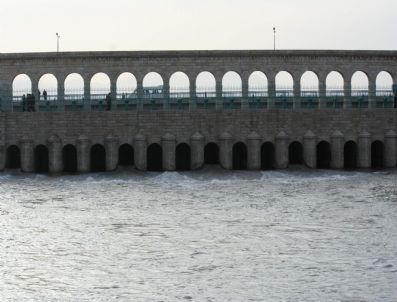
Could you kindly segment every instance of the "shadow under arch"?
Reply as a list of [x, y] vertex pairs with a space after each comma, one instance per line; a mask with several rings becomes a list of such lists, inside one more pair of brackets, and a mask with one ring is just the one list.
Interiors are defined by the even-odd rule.
[[376, 141], [374, 141], [371, 145], [371, 168], [374, 169], [383, 169], [384, 167], [384, 143], [378, 140]]
[[261, 147], [261, 170], [270, 170], [274, 169], [275, 165], [275, 151], [274, 144], [270, 142], [265, 142]]
[[129, 144], [124, 144], [120, 146], [118, 152], [119, 156], [118, 157], [118, 166], [125, 166], [123, 167], [129, 166], [133, 166], [134, 164], [134, 151], [133, 147]]
[[233, 144], [232, 154], [233, 166], [233, 170], [246, 170], [247, 168], [247, 148], [245, 144], [241, 142], [240, 142]]
[[331, 167], [332, 154], [331, 153], [331, 146], [329, 142], [325, 141], [321, 141], [321, 142], [317, 144], [316, 153], [317, 151], [317, 168], [324, 169], [330, 169]]
[[348, 170], [355, 169], [357, 168], [357, 144], [353, 141], [349, 141], [345, 143], [344, 148], [344, 168]]
[[67, 173], [76, 173], [77, 171], [77, 150], [75, 146], [70, 144], [63, 146], [62, 152], [63, 166], [63, 171]]
[[204, 164], [207, 165], [218, 165], [220, 164], [219, 157], [219, 147], [216, 143], [212, 142], [207, 144], [206, 145], [204, 149]]
[[106, 171], [106, 152], [105, 147], [99, 144], [96, 144], [91, 147], [90, 154], [90, 160], [91, 172], [102, 172]]
[[289, 165], [304, 165], [303, 150], [303, 144], [297, 141], [293, 141], [289, 146], [288, 151], [289, 161]]
[[175, 158], [176, 168], [177, 171], [187, 171], [191, 169], [191, 149], [189, 145], [185, 143], [180, 143], [176, 148]]
[[49, 154], [48, 147], [44, 145], [39, 145], [35, 147], [34, 152], [34, 160], [35, 172], [38, 173], [48, 173], [49, 171]]
[[6, 166], [5, 164], [6, 169], [20, 169], [21, 167], [21, 153], [19, 147], [15, 145], [12, 145], [8, 147], [6, 151]]
[[155, 143], [152, 143], [147, 149], [147, 170], [150, 171], [163, 171], [163, 152], [162, 148], [159, 144]]

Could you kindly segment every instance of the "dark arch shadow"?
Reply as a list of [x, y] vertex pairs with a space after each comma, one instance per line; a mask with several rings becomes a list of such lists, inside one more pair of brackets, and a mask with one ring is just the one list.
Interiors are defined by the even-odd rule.
[[8, 169], [20, 169], [21, 167], [21, 155], [19, 147], [15, 145], [12, 145], [8, 147], [6, 153], [6, 166], [4, 166]]
[[90, 155], [91, 171], [94, 172], [102, 172], [106, 171], [106, 153], [105, 149], [102, 145], [98, 144], [95, 145], [91, 147]]
[[303, 153], [303, 147], [301, 143], [296, 141], [294, 142], [292, 142], [289, 146], [289, 164], [292, 165], [302, 165], [304, 164]]
[[344, 168], [349, 170], [350, 169], [356, 169], [357, 167], [357, 144], [353, 141], [349, 141], [345, 143], [344, 148]]
[[207, 144], [204, 149], [204, 163], [207, 165], [219, 165], [219, 148], [217, 144], [212, 142]]
[[149, 146], [147, 150], [147, 170], [150, 171], [163, 171], [163, 152], [162, 148], [159, 144], [155, 143]]
[[123, 144], [119, 149], [118, 165], [121, 166], [133, 166], [134, 164], [134, 150], [132, 146], [128, 144]]
[[49, 169], [49, 154], [47, 146], [43, 145], [39, 145], [35, 147], [34, 152], [34, 156], [35, 172], [38, 173], [48, 173]]
[[241, 142], [237, 142], [239, 143], [234, 144], [232, 152], [233, 162], [233, 170], [246, 170], [247, 168], [247, 148], [245, 144]]
[[371, 168], [374, 169], [383, 169], [384, 167], [384, 146], [383, 142], [379, 141], [376, 141], [371, 144]]
[[62, 150], [63, 164], [63, 171], [69, 173], [76, 173], [77, 171], [77, 152], [76, 147], [70, 144], [65, 146], [64, 146]]
[[332, 158], [331, 147], [330, 143], [329, 143], [325, 141], [321, 141], [317, 146], [317, 168], [324, 169], [330, 169], [331, 167], [331, 162]]
[[275, 157], [275, 151], [273, 143], [269, 142], [265, 142], [261, 147], [261, 169], [264, 170], [269, 170], [274, 169]]
[[191, 149], [189, 145], [185, 143], [182, 143], [177, 146], [176, 151], [176, 170], [179, 171], [187, 171], [191, 169]]

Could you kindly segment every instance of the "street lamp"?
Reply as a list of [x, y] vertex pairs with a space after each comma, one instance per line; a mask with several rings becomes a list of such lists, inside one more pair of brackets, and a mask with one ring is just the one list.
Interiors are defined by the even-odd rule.
[[273, 27], [274, 37], [274, 50], [276, 50], [276, 29], [277, 28]]
[[59, 42], [60, 36], [57, 32], [56, 34], [57, 38], [57, 52], [59, 52]]

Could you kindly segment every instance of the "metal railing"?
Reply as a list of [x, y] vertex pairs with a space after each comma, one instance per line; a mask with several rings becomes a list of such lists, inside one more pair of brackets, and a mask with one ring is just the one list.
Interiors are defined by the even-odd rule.
[[49, 111], [105, 111], [164, 110], [186, 110], [190, 111], [199, 110], [257, 110], [270, 109], [293, 110], [338, 109], [360, 109], [393, 108], [397, 105], [394, 95], [388, 91], [371, 97], [366, 94], [355, 94], [347, 98], [337, 93], [320, 97], [317, 93], [307, 92], [301, 92], [301, 96], [297, 97], [291, 95], [291, 91], [276, 91], [276, 96], [269, 96], [267, 91], [249, 91], [247, 97], [242, 97], [240, 93], [228, 93], [218, 96], [213, 92], [196, 93], [192, 98], [189, 91], [169, 92], [166, 98], [163, 93], [140, 95], [136, 93], [118, 93], [114, 94], [104, 93], [98, 93], [92, 94], [87, 97], [83, 94], [72, 94], [59, 98], [55, 95], [47, 95], [46, 100], [42, 97], [38, 100], [27, 99], [27, 96], [15, 96], [10, 98], [0, 97], [0, 108], [1, 112]]

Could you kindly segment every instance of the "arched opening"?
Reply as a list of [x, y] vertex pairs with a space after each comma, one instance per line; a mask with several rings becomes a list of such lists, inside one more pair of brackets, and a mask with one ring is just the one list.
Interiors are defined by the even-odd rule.
[[318, 77], [314, 72], [310, 71], [307, 71], [302, 75], [300, 85], [301, 83], [301, 96], [318, 96], [319, 94], [319, 81]]
[[229, 71], [223, 76], [222, 83], [222, 93], [223, 97], [241, 97], [242, 95], [242, 82], [241, 78], [239, 74], [233, 71]]
[[94, 172], [102, 172], [106, 171], [106, 153], [105, 149], [101, 144], [97, 144], [93, 146], [92, 145], [90, 155], [91, 167], [91, 171]]
[[49, 169], [49, 155], [48, 148], [43, 145], [39, 145], [35, 147], [34, 152], [34, 156], [35, 172], [38, 173], [48, 173]]
[[64, 146], [62, 151], [63, 163], [63, 171], [69, 173], [73, 173], [77, 172], [77, 152], [76, 147], [70, 144], [65, 146]]
[[294, 82], [292, 75], [289, 72], [285, 71], [280, 71], [276, 76], [275, 80], [276, 88], [276, 96], [285, 97], [289, 97], [294, 96], [293, 88]]
[[261, 148], [261, 169], [264, 170], [269, 170], [274, 169], [275, 155], [275, 151], [273, 143], [269, 142], [267, 142], [263, 144]]
[[205, 98], [210, 97], [215, 97], [216, 95], [216, 80], [213, 74], [209, 72], [205, 71], [199, 74], [196, 79], [196, 96]]
[[207, 144], [204, 149], [204, 161], [206, 165], [219, 165], [219, 148], [217, 144], [212, 142]]
[[173, 98], [186, 98], [190, 97], [190, 83], [189, 78], [185, 73], [181, 72], [175, 72], [170, 78], [170, 97]]
[[111, 89], [111, 84], [110, 79], [107, 74], [103, 73], [96, 73], [91, 79], [90, 84], [90, 88], [91, 98], [94, 99], [105, 99], [108, 94], [110, 93]]
[[21, 157], [20, 150], [17, 145], [12, 145], [8, 147], [6, 153], [6, 166], [4, 166], [8, 169], [17, 169], [21, 168]]
[[379, 141], [376, 141], [371, 144], [371, 165], [372, 169], [383, 169], [384, 167], [384, 146], [383, 142]]
[[154, 143], [149, 146], [147, 150], [147, 170], [150, 171], [162, 171], [163, 169], [163, 159], [162, 161], [163, 156], [163, 152], [162, 147], [158, 144]]
[[132, 73], [128, 72], [121, 73], [118, 78], [116, 84], [117, 94], [117, 98], [120, 99], [127, 99], [132, 98], [137, 96], [137, 81], [135, 77]]
[[24, 74], [20, 74], [14, 78], [12, 86], [13, 92], [13, 100], [16, 101], [21, 101], [23, 95], [27, 96], [27, 94], [31, 94], [32, 92], [32, 84], [31, 80], [28, 75]]
[[341, 73], [340, 73], [336, 71], [332, 71], [327, 75], [326, 82], [326, 95], [329, 96], [344, 96], [344, 79]]
[[50, 100], [55, 100], [57, 99], [58, 91], [58, 82], [56, 78], [53, 74], [44, 74], [40, 79], [38, 85], [40, 93], [40, 99], [45, 101]]
[[163, 95], [163, 89], [164, 83], [162, 78], [161, 75], [155, 72], [150, 72], [144, 77], [143, 82], [143, 93], [144, 97], [149, 98], [161, 98]]
[[357, 145], [356, 143], [352, 141], [349, 141], [345, 143], [344, 148], [344, 165], [345, 169], [353, 169], [357, 168]]
[[376, 81], [376, 95], [379, 96], [389, 96], [393, 95], [393, 91], [392, 89], [393, 83], [393, 79], [390, 73], [385, 71], [381, 71], [377, 76]]
[[362, 71], [358, 71], [353, 74], [351, 81], [352, 95], [353, 96], [366, 96], [368, 95], [368, 91], [369, 83], [367, 75], [363, 72]]
[[76, 73], [72, 73], [67, 76], [64, 82], [65, 95], [65, 99], [68, 100], [80, 100], [84, 98], [84, 80], [82, 76], [80, 74]]
[[249, 96], [252, 97], [264, 97], [268, 96], [268, 80], [266, 76], [263, 72], [259, 71], [254, 71], [250, 76], [248, 80]]
[[123, 144], [119, 149], [119, 154], [118, 165], [121, 166], [133, 166], [134, 164], [134, 150], [132, 146], [128, 144]]
[[301, 143], [296, 141], [289, 145], [289, 164], [292, 165], [302, 165], [304, 164], [303, 153], [303, 147]]
[[232, 152], [233, 162], [233, 170], [246, 170], [247, 168], [247, 149], [245, 144], [241, 142], [237, 142], [239, 143], [234, 144]]
[[191, 169], [191, 150], [189, 145], [185, 143], [182, 143], [177, 146], [176, 151], [176, 170], [179, 171], [186, 171]]
[[331, 144], [325, 141], [321, 141], [317, 146], [317, 168], [324, 169], [330, 169], [331, 167]]

